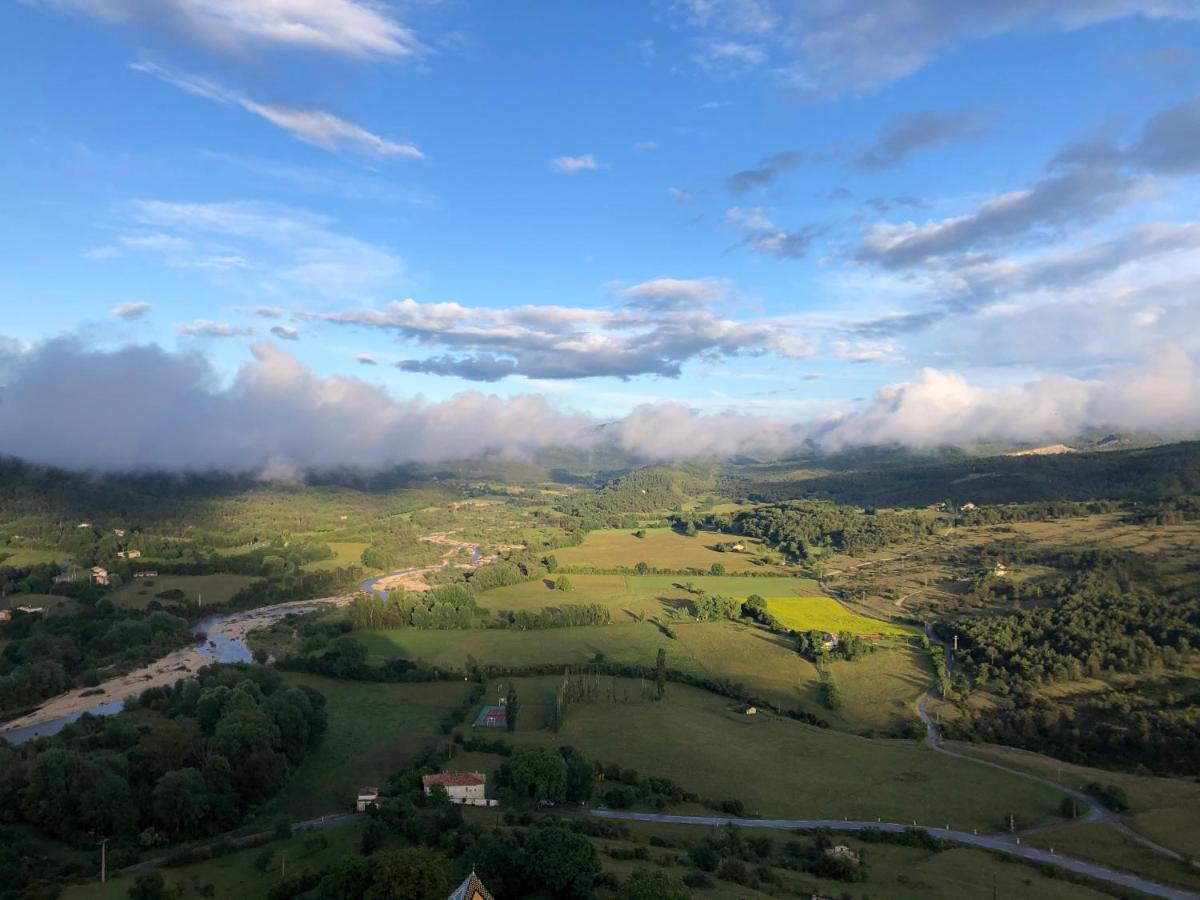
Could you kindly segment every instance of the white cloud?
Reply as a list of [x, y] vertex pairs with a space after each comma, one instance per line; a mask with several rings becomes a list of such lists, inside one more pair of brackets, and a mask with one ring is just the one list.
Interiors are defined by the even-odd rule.
[[[644, 404], [612, 422], [560, 411], [538, 394], [503, 399], [471, 390], [438, 403], [396, 398], [379, 386], [349, 376], [320, 377], [291, 354], [270, 343], [253, 345], [252, 358], [225, 387], [202, 354], [170, 354], [150, 344], [100, 352], [71, 339], [57, 339], [30, 349], [15, 346], [7, 358], [0, 454], [74, 468], [107, 470], [154, 469], [300, 472], [336, 468], [376, 469], [411, 462], [435, 462], [495, 453], [519, 456], [552, 447], [592, 448], [606, 441], [649, 460], [735, 455], [777, 456], [813, 440], [826, 448], [894, 442], [915, 448], [987, 440], [1039, 442], [1072, 437], [1088, 427], [1142, 428], [1171, 436], [1200, 429], [1200, 366], [1184, 351], [1166, 346], [1139, 366], [1109, 371], [1104, 377], [1084, 380], [1054, 374], [1008, 387], [977, 387], [957, 373], [925, 368], [911, 382], [884, 387], [866, 409], [817, 422], [725, 412], [704, 415], [679, 403]], [[113, 396], [137, 396], [137, 404], [112, 404]]]
[[237, 327], [227, 323], [221, 323], [204, 319], [199, 319], [194, 322], [180, 325], [177, 330], [180, 335], [189, 337], [212, 338], [229, 338], [250, 336], [254, 334], [254, 329]]
[[110, 315], [116, 318], [127, 320], [133, 320], [141, 318], [153, 307], [149, 302], [123, 302], [115, 307], [110, 311]]
[[379, 157], [423, 158], [421, 151], [411, 144], [395, 142], [375, 134], [330, 112], [319, 109], [302, 109], [259, 102], [209, 79], [173, 72], [149, 61], [130, 64], [133, 69], [152, 75], [192, 95], [224, 104], [238, 106], [283, 129], [302, 141], [329, 151], [348, 150]]
[[551, 168], [561, 173], [570, 174], [585, 171], [595, 171], [602, 167], [591, 153], [577, 156], [564, 156], [555, 158], [550, 161]]
[[1178, 347], [1165, 347], [1152, 354], [1140, 366], [1115, 369], [1102, 378], [1080, 379], [1052, 373], [1021, 385], [988, 388], [973, 386], [960, 374], [926, 367], [913, 381], [882, 388], [865, 410], [835, 419], [818, 432], [818, 442], [827, 448], [893, 442], [916, 448], [994, 440], [1038, 442], [1072, 437], [1091, 427], [1142, 429], [1166, 435], [1181, 435], [1200, 428], [1200, 368], [1193, 357]]
[[362, 58], [411, 56], [425, 49], [413, 33], [387, 15], [379, 4], [357, 0], [149, 0], [41, 0], [49, 5], [78, 9], [104, 19], [160, 26], [210, 46], [233, 50], [249, 46], [291, 48]]
[[667, 190], [668, 194], [674, 199], [676, 203], [685, 205], [694, 203], [694, 197], [688, 190], [674, 187], [669, 187]]
[[718, 316], [703, 304], [724, 295], [723, 282], [661, 278], [624, 289], [620, 294], [627, 302], [618, 308], [602, 309], [562, 306], [468, 307], [455, 303], [421, 303], [411, 299], [392, 302], [382, 309], [362, 308], [333, 313], [299, 313], [302, 318], [347, 326], [365, 327], [390, 332], [405, 343], [441, 351], [437, 355], [402, 360], [398, 365], [404, 371], [455, 376], [478, 381], [495, 381], [518, 374], [532, 379], [627, 378], [649, 374], [677, 378], [688, 361], [769, 355], [798, 359], [812, 354], [812, 343], [779, 318], [737, 321]]
[[285, 325], [276, 325], [269, 329], [271, 334], [278, 338], [283, 340], [296, 341], [300, 340], [300, 333], [298, 329], [294, 327]]

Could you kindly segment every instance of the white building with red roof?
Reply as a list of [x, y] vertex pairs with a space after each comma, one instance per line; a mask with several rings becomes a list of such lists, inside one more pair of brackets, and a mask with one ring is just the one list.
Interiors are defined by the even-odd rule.
[[481, 806], [495, 806], [497, 801], [486, 798], [486, 775], [479, 772], [447, 772], [422, 776], [422, 780], [424, 792], [427, 797], [431, 795], [434, 788], [438, 786], [444, 788], [451, 802], [464, 805]]

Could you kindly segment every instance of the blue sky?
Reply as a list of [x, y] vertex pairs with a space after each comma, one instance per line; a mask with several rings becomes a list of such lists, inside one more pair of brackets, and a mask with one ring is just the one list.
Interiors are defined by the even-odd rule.
[[[0, 6], [0, 88], [7, 124], [0, 160], [6, 239], [0, 247], [0, 349], [7, 353], [11, 394], [38, 353], [109, 355], [147, 344], [208, 359], [207, 390], [226, 392], [265, 340], [323, 385], [340, 375], [384, 387], [400, 404], [417, 395], [439, 404], [464, 391], [545, 397], [554, 411], [620, 420], [641, 403], [681, 402], [696, 416], [753, 413], [847, 442], [1036, 439], [1095, 425], [1162, 428], [1197, 399], [1200, 119], [1200, 7], [1190, 0], [1021, 1], [1004, 4], [723, 0], [608, 4], [368, 3], [363, 0], [25, 0]], [[1114, 384], [1146, 387], [1113, 401]]]

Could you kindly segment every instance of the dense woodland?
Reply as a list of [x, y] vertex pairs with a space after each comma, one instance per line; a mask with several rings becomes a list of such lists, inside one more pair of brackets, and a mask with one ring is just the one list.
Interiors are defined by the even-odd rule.
[[[966, 737], [1020, 746], [1088, 764], [1123, 768], [1140, 767], [1163, 774], [1200, 774], [1200, 684], [1189, 678], [1176, 678], [1200, 651], [1200, 599], [1195, 594], [1165, 597], [1137, 585], [1145, 563], [1130, 554], [1082, 554], [1077, 575], [1049, 588], [1054, 602], [1003, 615], [975, 616], [957, 620], [952, 631], [959, 635], [958, 661], [993, 703], [984, 714], [963, 703], [962, 718], [948, 730]], [[1137, 684], [1059, 701], [1037, 689], [1053, 684], [1090, 678], [1109, 679], [1122, 676], [1141, 676]], [[946, 639], [952, 635], [949, 626], [938, 627]]]
[[[733, 515], [707, 515], [702, 520], [705, 527], [764, 540], [793, 560], [804, 561], [815, 557], [814, 550], [831, 549], [855, 555], [894, 544], [916, 540], [933, 533], [934, 525], [915, 513], [894, 513], [835, 504], [830, 502], [798, 500], [767, 505]], [[687, 517], [675, 517], [679, 521]]]
[[818, 455], [779, 463], [727, 467], [721, 476], [722, 493], [768, 502], [798, 498], [814, 498], [864, 506], [917, 507], [948, 501], [958, 507], [968, 502], [991, 505], [1038, 501], [1131, 500], [1149, 502], [1200, 492], [1200, 441], [1137, 449], [1043, 456], [969, 456], [957, 450], [924, 455], [868, 449], [831, 456]]
[[259, 666], [211, 666], [169, 688], [151, 688], [126, 705], [138, 712], [114, 718], [85, 717], [53, 737], [42, 738], [9, 750], [0, 744], [0, 820], [30, 823], [63, 840], [90, 846], [98, 835], [113, 838], [115, 847], [146, 848], [224, 831], [239, 824], [248, 809], [276, 793], [308, 751], [322, 738], [326, 725], [323, 696], [308, 687], [287, 687], [279, 673]]

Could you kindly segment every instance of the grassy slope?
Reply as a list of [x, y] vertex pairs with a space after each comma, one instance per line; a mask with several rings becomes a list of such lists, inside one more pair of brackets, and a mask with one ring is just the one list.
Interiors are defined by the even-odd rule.
[[554, 555], [561, 566], [589, 566], [604, 567], [633, 566], [640, 560], [653, 567], [672, 569], [698, 568], [707, 570], [715, 563], [720, 563], [728, 571], [756, 571], [765, 568], [755, 562], [755, 557], [774, 554], [759, 542], [749, 539], [740, 539], [747, 549], [742, 552], [720, 552], [710, 548], [717, 543], [739, 539], [706, 531], [690, 537], [666, 528], [650, 528], [643, 539], [634, 537], [631, 529], [606, 529], [589, 532], [582, 545], [554, 551]]
[[698, 690], [670, 684], [664, 703], [599, 703], [571, 708], [562, 732], [543, 731], [538, 699], [548, 697], [557, 679], [519, 679], [518, 693], [530, 701], [514, 738], [521, 743], [573, 745], [594, 758], [673, 778], [686, 788], [711, 798], [741, 798], [750, 812], [771, 816], [875, 818], [979, 830], [997, 828], [1010, 810], [1030, 822], [1056, 821], [1060, 793], [1011, 775], [940, 755], [912, 742], [871, 740], [815, 728], [771, 715], [743, 716], [729, 701]]
[[1166, 778], [1115, 772], [1071, 764], [1043, 755], [1008, 747], [951, 742], [947, 745], [958, 751], [1053, 779], [1072, 787], [1081, 788], [1093, 780], [1117, 785], [1125, 790], [1131, 805], [1130, 811], [1123, 816], [1130, 825], [1154, 840], [1182, 853], [1200, 857], [1200, 784], [1181, 778]]
[[709, 593], [742, 599], [755, 594], [765, 597], [779, 597], [802, 596], [818, 594], [820, 589], [816, 582], [808, 578], [784, 575], [768, 577], [659, 575], [629, 576], [628, 581], [633, 589], [678, 591], [677, 585], [691, 584]]
[[[327, 846], [317, 850], [304, 835], [266, 845], [273, 851], [273, 867], [267, 872], [260, 872], [253, 862], [266, 848], [251, 848], [214, 859], [178, 868], [161, 870], [169, 890], [178, 885], [181, 889], [179, 896], [185, 898], [205, 897], [200, 888], [211, 883], [214, 891], [210, 896], [216, 900], [244, 900], [250, 898], [265, 897], [270, 887], [279, 881], [281, 856], [286, 853], [288, 874], [310, 867], [316, 869], [336, 862], [354, 851], [362, 826], [358, 822], [322, 831], [327, 840]], [[71, 886], [61, 896], [66, 900], [125, 900], [133, 883], [133, 875], [113, 873], [105, 885], [95, 881]]]
[[288, 682], [313, 686], [327, 697], [329, 728], [321, 744], [306, 758], [284, 791], [264, 807], [260, 819], [265, 821], [281, 814], [296, 819], [351, 810], [358, 787], [381, 784], [419, 751], [442, 740], [439, 727], [443, 713], [464, 697], [468, 687], [460, 682], [424, 684], [383, 684], [342, 681], [288, 672]]
[[1103, 865], [1134, 872], [1163, 883], [1173, 884], [1195, 891], [1200, 891], [1200, 872], [1161, 855], [1108, 826], [1101, 824], [1079, 824], [1054, 828], [1027, 838], [1026, 842], [1034, 846], [1097, 862]]

